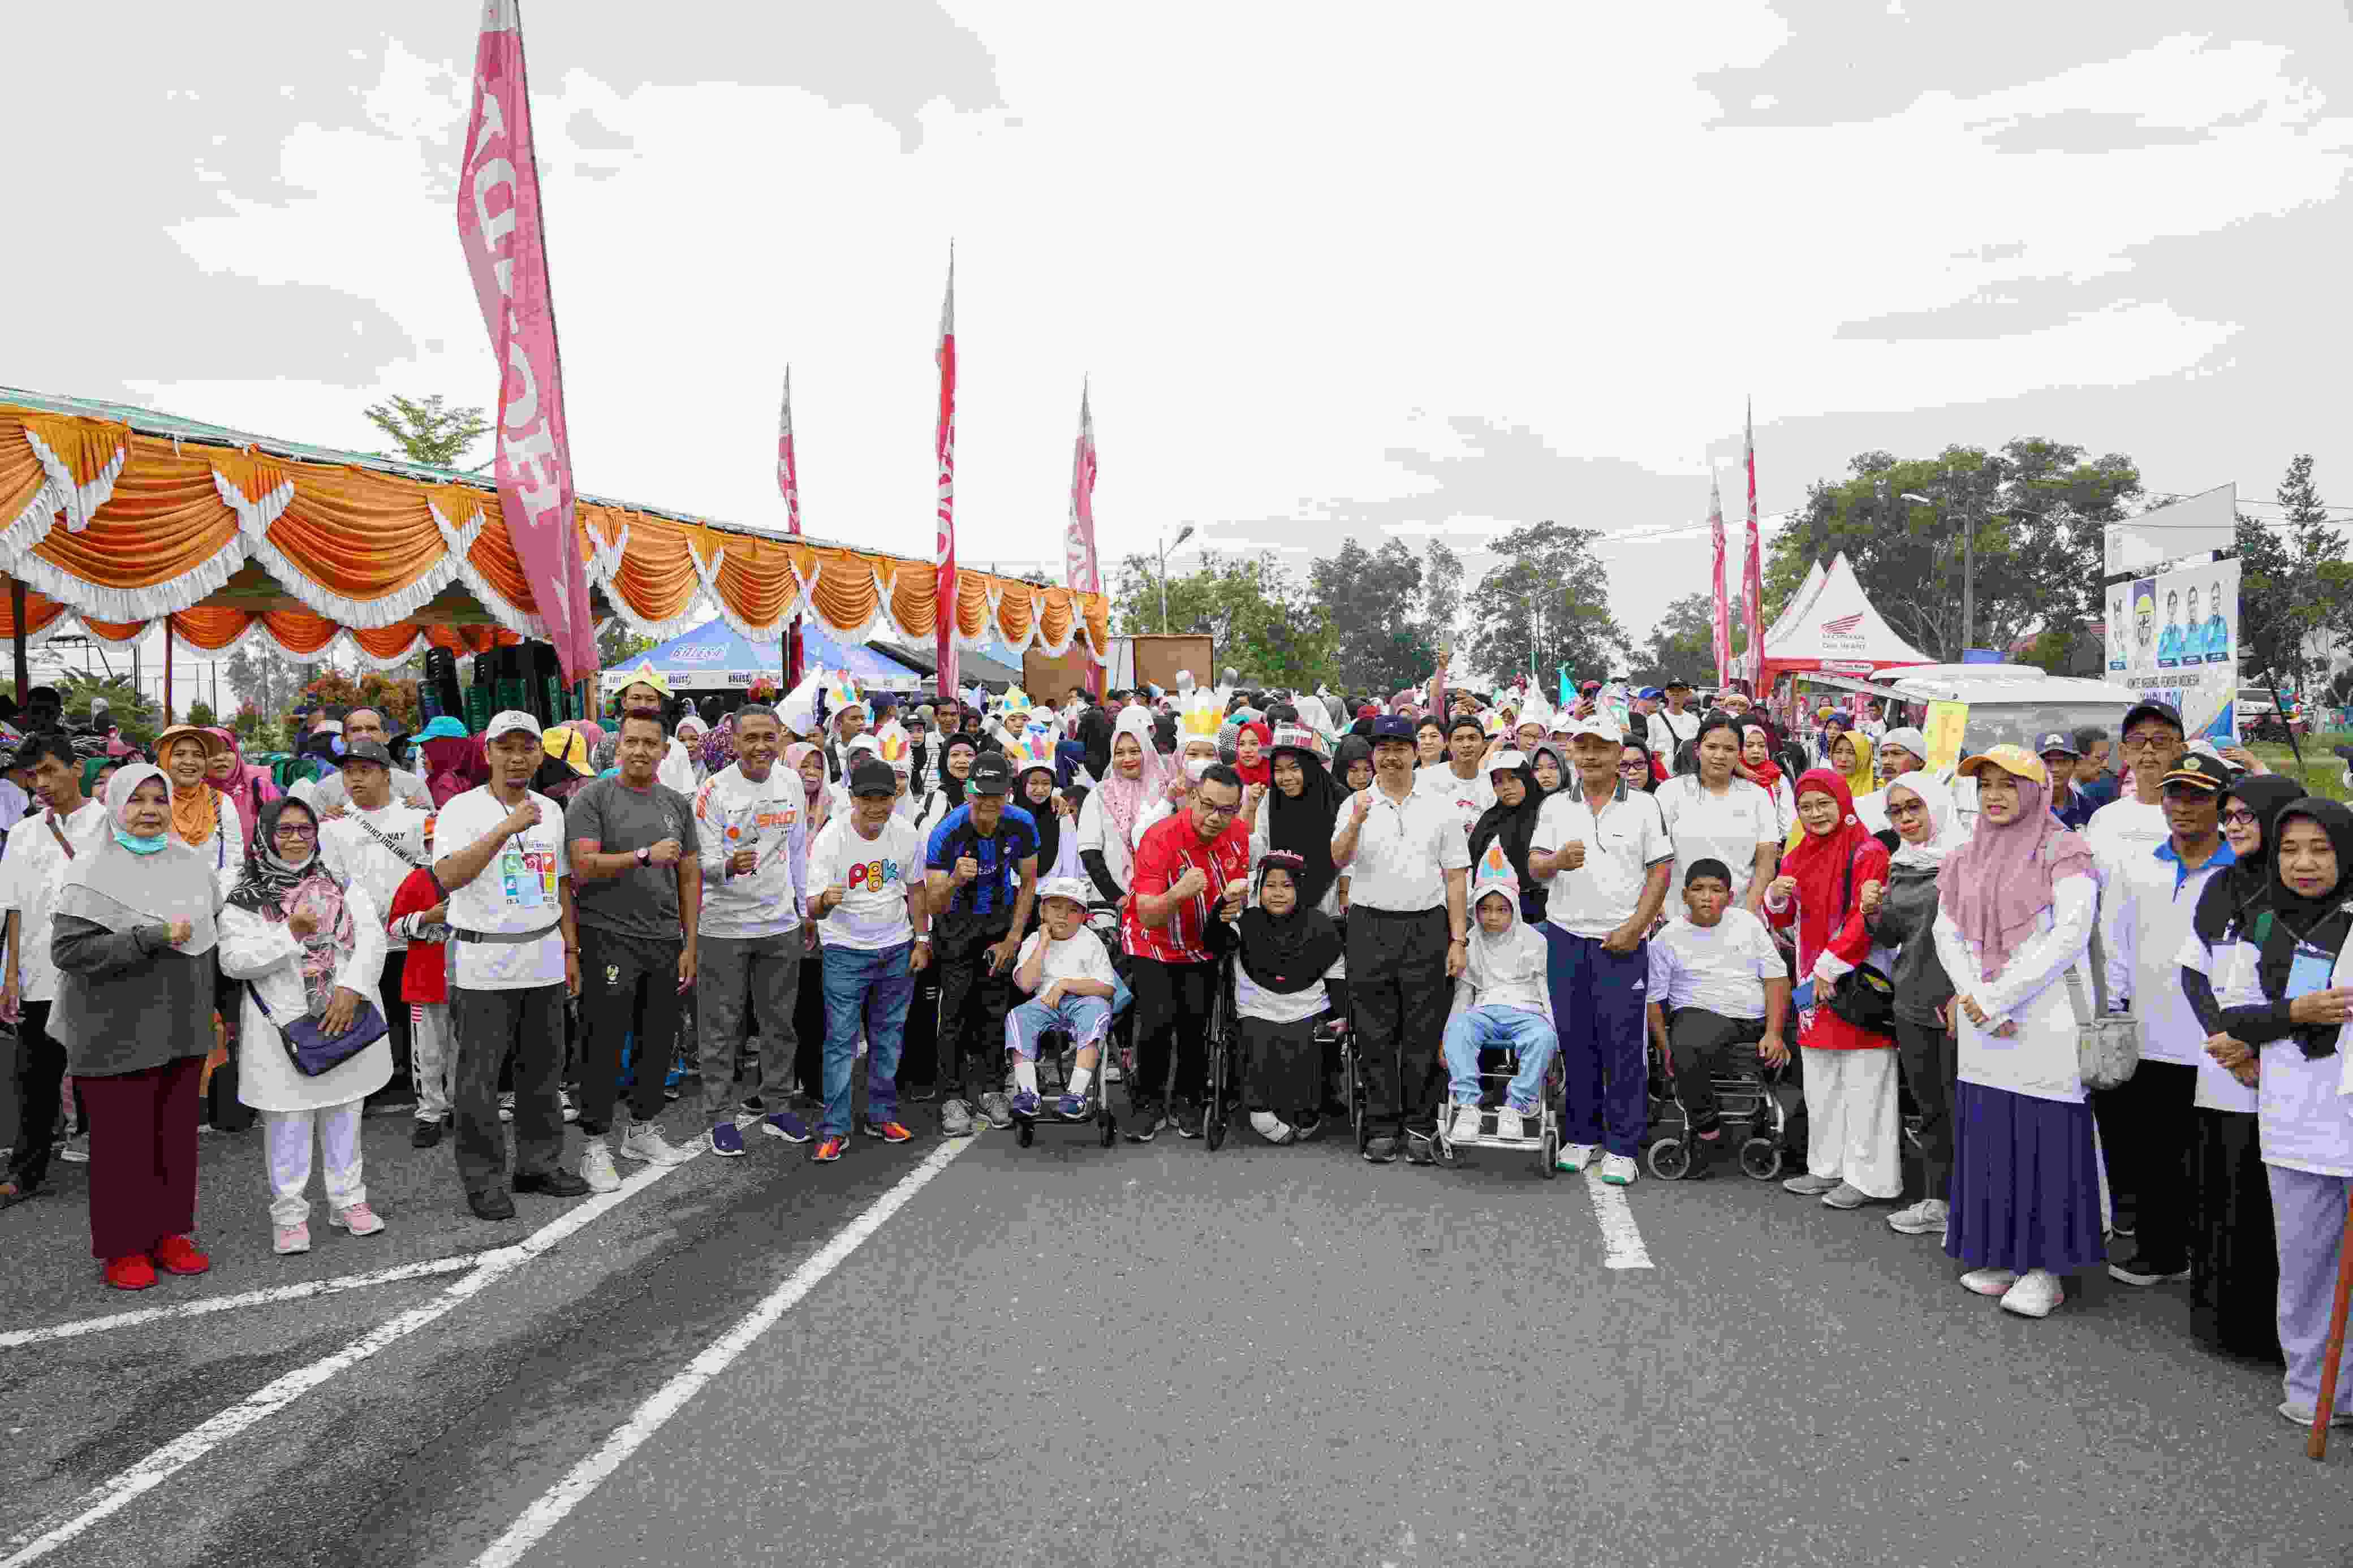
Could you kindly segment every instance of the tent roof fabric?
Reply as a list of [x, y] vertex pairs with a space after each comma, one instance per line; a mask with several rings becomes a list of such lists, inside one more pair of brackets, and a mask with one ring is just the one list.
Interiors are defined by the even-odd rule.
[[1764, 662], [1766, 682], [1783, 671], [1820, 670], [1858, 675], [1890, 667], [1929, 664], [1935, 661], [1902, 639], [1871, 605], [1843, 552], [1836, 557], [1808, 600], [1793, 603], [1777, 635], [1767, 639]]
[[[202, 653], [249, 635], [279, 636], [269, 613], [306, 612], [371, 658], [398, 662], [438, 626], [458, 637], [541, 637], [544, 631], [487, 478], [262, 437], [125, 405], [0, 388], [0, 571], [27, 587], [27, 637], [82, 627], [136, 636], [151, 618], [170, 615], [174, 631]], [[923, 644], [933, 640], [938, 585], [931, 563], [582, 495], [575, 513], [578, 546], [599, 606], [643, 635], [667, 637], [690, 629], [712, 611], [748, 638], [775, 637], [796, 614], [849, 647], [885, 629]], [[1109, 650], [1107, 598], [967, 569], [957, 574], [953, 634], [959, 648], [1039, 646], [1058, 656], [1078, 640], [1099, 660]], [[225, 612], [190, 639], [182, 619], [191, 610]], [[288, 649], [316, 658], [323, 644]], [[293, 627], [299, 643], [318, 628]]]
[[[754, 675], [783, 679], [781, 639], [752, 642], [723, 621], [715, 619], [602, 672], [606, 689], [618, 688], [641, 663], [650, 663], [674, 690], [733, 689], [748, 686]], [[902, 662], [886, 656], [882, 644], [844, 647], [806, 625], [803, 633], [803, 657], [806, 668], [847, 669], [859, 685], [909, 691], [919, 687], [919, 677]]]

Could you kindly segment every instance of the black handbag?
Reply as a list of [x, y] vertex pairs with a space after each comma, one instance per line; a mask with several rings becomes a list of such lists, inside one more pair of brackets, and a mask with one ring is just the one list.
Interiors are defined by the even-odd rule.
[[[327, 1035], [317, 1021], [306, 1016], [278, 1026], [287, 1053], [298, 1071], [310, 1078], [323, 1075], [388, 1034], [388, 1024], [374, 1004], [363, 1000], [348, 1028], [342, 1035]], [[265, 1017], [277, 1024], [257, 986], [250, 993]]]
[[[1864, 962], [1840, 977], [1824, 1004], [1833, 1015], [1857, 1027], [1874, 1034], [1892, 1037], [1895, 1031], [1893, 980], [1875, 967]], [[1852, 861], [1851, 858], [1843, 876], [1840, 914], [1842, 921], [1850, 907]]]

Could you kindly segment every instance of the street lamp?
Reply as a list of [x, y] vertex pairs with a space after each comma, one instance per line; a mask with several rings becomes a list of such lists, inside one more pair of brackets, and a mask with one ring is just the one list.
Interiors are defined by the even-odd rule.
[[1168, 634], [1169, 623], [1166, 592], [1167, 558], [1171, 551], [1183, 545], [1196, 531], [1195, 525], [1188, 523], [1182, 528], [1173, 540], [1163, 541], [1159, 548], [1160, 578], [1159, 592], [1163, 635]]
[[[1965, 661], [1973, 641], [1973, 572], [1974, 568], [1973, 531], [1964, 522], [1962, 526], [1964, 548], [1964, 572], [1961, 634], [1962, 654]], [[1930, 499], [1916, 492], [1904, 492], [1899, 499], [1932, 507], [1936, 505]]]

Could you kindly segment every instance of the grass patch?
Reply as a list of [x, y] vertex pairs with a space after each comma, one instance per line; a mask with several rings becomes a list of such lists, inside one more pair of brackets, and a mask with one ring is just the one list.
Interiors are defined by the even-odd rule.
[[2306, 763], [2300, 770], [2288, 745], [2265, 742], [2248, 748], [2275, 773], [2301, 781], [2312, 795], [2341, 800], [2353, 799], [2344, 782], [2346, 763], [2332, 752], [2336, 745], [2353, 743], [2353, 732], [2333, 731], [2297, 738]]

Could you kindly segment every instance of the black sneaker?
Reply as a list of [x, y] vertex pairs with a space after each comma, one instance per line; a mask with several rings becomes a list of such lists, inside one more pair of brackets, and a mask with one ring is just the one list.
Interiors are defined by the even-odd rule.
[[1435, 1163], [1432, 1134], [1419, 1131], [1410, 1131], [1405, 1135], [1404, 1151], [1408, 1163], [1418, 1165], [1430, 1165]]
[[1205, 1108], [1201, 1102], [1181, 1097], [1175, 1101], [1168, 1117], [1180, 1137], [1190, 1140], [1199, 1140], [1204, 1134]]
[[1713, 1160], [1727, 1142], [1722, 1133], [1713, 1142], [1694, 1136], [1688, 1140], [1689, 1160], [1688, 1167], [1681, 1179], [1685, 1182], [1696, 1182], [1710, 1179], [1714, 1173]]
[[2183, 1280], [2190, 1277], [2187, 1266], [2168, 1267], [2137, 1253], [2123, 1263], [2110, 1263], [2107, 1270], [2112, 1278], [2126, 1284], [2141, 1287], [2150, 1286], [2160, 1282]]
[[1129, 1142], [1147, 1143], [1153, 1141], [1163, 1120], [1163, 1112], [1157, 1105], [1148, 1103], [1132, 1108], [1130, 1115], [1120, 1123], [1121, 1135]]
[[417, 1149], [428, 1149], [438, 1146], [442, 1137], [443, 1129], [440, 1121], [437, 1120], [418, 1120], [414, 1122], [411, 1139], [411, 1147]]
[[517, 1175], [512, 1184], [514, 1192], [564, 1197], [585, 1195], [592, 1190], [588, 1182], [576, 1173], [560, 1169], [554, 1169], [543, 1173]]
[[1398, 1156], [1398, 1142], [1395, 1137], [1386, 1134], [1377, 1134], [1368, 1139], [1361, 1155], [1367, 1163], [1395, 1163]]
[[494, 1189], [485, 1193], [470, 1193], [467, 1199], [470, 1209], [476, 1217], [487, 1221], [501, 1221], [514, 1219], [516, 1209], [509, 1194], [505, 1190]]

